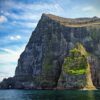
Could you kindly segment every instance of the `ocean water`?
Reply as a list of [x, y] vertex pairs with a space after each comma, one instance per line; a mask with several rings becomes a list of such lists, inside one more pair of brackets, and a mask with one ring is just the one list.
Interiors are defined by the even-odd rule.
[[0, 100], [100, 100], [100, 90], [90, 91], [74, 90], [0, 90]]

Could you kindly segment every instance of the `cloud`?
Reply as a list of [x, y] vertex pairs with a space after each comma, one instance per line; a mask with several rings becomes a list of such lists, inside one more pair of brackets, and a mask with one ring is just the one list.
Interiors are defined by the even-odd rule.
[[0, 50], [5, 51], [3, 52], [7, 52], [5, 53], [0, 52], [0, 82], [3, 78], [8, 77], [10, 77], [14, 75], [16, 66], [17, 66], [17, 62], [20, 55], [24, 49], [25, 47], [25, 45], [24, 45], [20, 47], [13, 47], [13, 49], [5, 48], [0, 48]]
[[[72, 10], [70, 10], [71, 13], [69, 14], [75, 18], [76, 16], [76, 18], [81, 17], [91, 17], [96, 16], [100, 17], [100, 13], [98, 12], [100, 12], [96, 6], [92, 4], [81, 4], [83, 5], [79, 5], [73, 6]], [[74, 17], [73, 14], [74, 12], [75, 13]], [[73, 12], [73, 13], [72, 13], [72, 12]]]
[[[25, 29], [23, 30], [27, 29], [26, 32], [27, 30], [32, 28], [32, 29], [36, 27], [37, 23], [38, 22], [29, 22], [25, 21], [27, 22], [24, 21], [20, 22], [14, 21], [11, 23], [15, 26], [20, 27]], [[24, 32], [26, 33], [25, 30]], [[21, 30], [21, 29], [20, 28], [20, 30]]]
[[13, 67], [17, 65], [15, 64], [16, 65], [12, 64], [3, 64], [5, 65], [1, 65], [0, 68], [0, 81], [1, 81], [5, 78], [11, 77], [14, 76], [15, 71], [15, 67]]
[[[7, 24], [9, 24], [1, 27], [3, 29], [7, 28], [6, 29], [6, 30], [10, 30], [9, 29], [17, 32], [14, 33], [16, 33], [21, 29], [30, 29], [32, 31], [34, 30], [43, 12], [44, 13], [49, 13], [57, 15], [61, 15], [61, 16], [65, 15], [63, 8], [57, 3], [54, 2], [50, 3], [43, 2], [39, 3], [41, 2], [35, 3], [30, 3], [28, 4], [20, 2], [16, 2], [18, 3], [17, 6], [15, 1], [8, 1], [10, 2], [6, 2], [5, 5], [6, 8], [2, 9], [2, 14], [8, 18], [9, 19], [10, 19]], [[10, 40], [16, 40], [16, 38], [12, 37], [10, 37]], [[11, 10], [15, 9], [14, 10], [14, 11]], [[15, 30], [12, 29], [14, 28]]]
[[5, 52], [10, 53], [11, 54], [16, 52], [10, 49], [4, 48], [0, 48], [0, 50], [4, 51]]
[[12, 50], [13, 49], [4, 48], [0, 48], [0, 50], [5, 51], [3, 52], [8, 52], [6, 53], [0, 53], [0, 64], [4, 64], [8, 63], [17, 62], [17, 61], [19, 57], [19, 56], [24, 49], [25, 47], [25, 45], [21, 46], [23, 47], [16, 47]]
[[90, 11], [94, 11], [95, 9], [95, 7], [91, 6], [85, 6], [87, 7], [83, 7], [82, 10], [82, 11], [86, 11], [86, 12]]
[[5, 16], [1, 15], [0, 18], [0, 23], [3, 23], [7, 21], [7, 18]]
[[[33, 21], [31, 20], [37, 20], [38, 21], [42, 13], [49, 13], [58, 14], [56, 15], [63, 13], [64, 13], [64, 11], [62, 7], [57, 3], [53, 2], [48, 4], [49, 3], [43, 3], [45, 2], [39, 3], [41, 2], [37, 3], [28, 3], [30, 4], [22, 3], [18, 3], [17, 1], [18, 5], [17, 7], [16, 2], [12, 1], [13, 2], [9, 1], [12, 3], [7, 3], [6, 6], [9, 6], [9, 9], [15, 9], [21, 13], [18, 13], [12, 12], [8, 10], [4, 11], [2, 11], [4, 15], [14, 19], [25, 20], [31, 21], [29, 20]], [[23, 9], [24, 8], [26, 9]]]
[[9, 36], [9, 39], [12, 40], [17, 40], [21, 39], [21, 36], [20, 35], [17, 35], [13, 36]]

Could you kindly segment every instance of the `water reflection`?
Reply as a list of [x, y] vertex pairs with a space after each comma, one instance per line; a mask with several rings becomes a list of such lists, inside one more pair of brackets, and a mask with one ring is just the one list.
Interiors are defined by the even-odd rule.
[[36, 93], [33, 93], [32, 97], [31, 95], [29, 99], [34, 100], [95, 100], [94, 92], [92, 91], [72, 91], [66, 90], [68, 91], [64, 90], [60, 90], [62, 91], [40, 91]]
[[87, 98], [88, 96], [87, 100], [95, 100], [95, 98], [94, 91], [88, 91], [87, 94]]
[[[52, 91], [42, 90], [44, 91], [39, 91], [36, 93], [33, 92], [33, 96], [32, 94], [29, 99], [34, 100], [68, 100], [68, 96], [67, 98], [66, 93], [65, 91]], [[70, 100], [71, 100], [71, 99], [70, 98]]]
[[93, 91], [82, 91], [80, 90], [81, 91], [76, 90], [78, 91], [74, 90], [0, 90], [0, 100], [100, 100], [100, 92], [99, 90]]

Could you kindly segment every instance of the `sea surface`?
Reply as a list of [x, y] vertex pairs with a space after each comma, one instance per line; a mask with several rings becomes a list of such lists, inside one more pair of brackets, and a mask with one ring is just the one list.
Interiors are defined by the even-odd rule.
[[100, 100], [100, 90], [91, 91], [75, 90], [0, 90], [0, 100]]

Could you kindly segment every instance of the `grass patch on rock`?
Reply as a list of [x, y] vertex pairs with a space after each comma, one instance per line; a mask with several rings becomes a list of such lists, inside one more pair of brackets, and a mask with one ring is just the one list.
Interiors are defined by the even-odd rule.
[[69, 56], [64, 59], [63, 68], [64, 72], [68, 74], [72, 74], [76, 75], [85, 74], [87, 73], [87, 65], [88, 67], [87, 56], [88, 54], [85, 49], [82, 45], [83, 44], [77, 43], [75, 48], [74, 48], [71, 50], [70, 51]]

